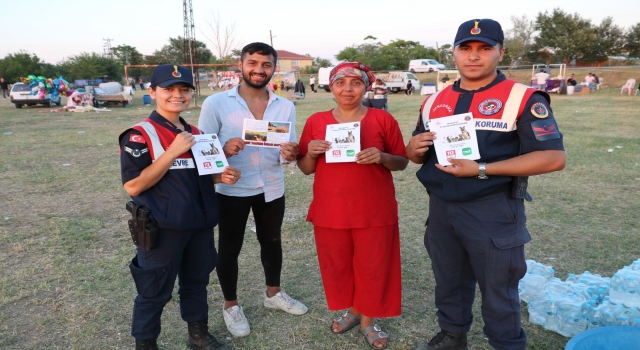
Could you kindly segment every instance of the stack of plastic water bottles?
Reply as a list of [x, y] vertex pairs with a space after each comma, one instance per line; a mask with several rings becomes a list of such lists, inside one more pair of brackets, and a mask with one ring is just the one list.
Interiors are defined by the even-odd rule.
[[538, 325], [567, 337], [571, 337], [587, 329], [609, 326], [640, 326], [640, 268], [640, 258], [630, 265], [620, 269], [612, 278], [604, 277], [587, 271], [579, 275], [570, 274], [564, 282], [558, 278], [554, 278], [554, 271], [551, 266], [547, 266], [532, 260], [527, 260], [527, 273], [519, 283], [519, 291], [520, 299], [528, 303], [529, 322]]

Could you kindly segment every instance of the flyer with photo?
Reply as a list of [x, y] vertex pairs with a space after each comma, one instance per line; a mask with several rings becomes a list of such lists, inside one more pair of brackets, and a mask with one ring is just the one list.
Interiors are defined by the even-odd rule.
[[290, 122], [257, 120], [253, 119], [244, 119], [243, 126], [242, 135], [246, 145], [248, 146], [271, 147], [280, 147], [280, 143], [290, 142], [290, 134], [291, 124]]
[[227, 160], [225, 156], [219, 139], [216, 134], [203, 134], [199, 135], [193, 135], [195, 139], [196, 143], [191, 149], [197, 166], [199, 175], [204, 175], [222, 173], [228, 164]]
[[439, 164], [444, 166], [452, 164], [447, 160], [450, 158], [475, 160], [481, 158], [477, 140], [474, 119], [472, 113], [465, 113], [456, 115], [434, 119], [427, 122], [425, 126], [431, 131], [436, 133], [436, 140], [434, 140], [434, 146]]
[[360, 141], [360, 122], [353, 123], [344, 123], [327, 125], [325, 140], [331, 142], [331, 148], [325, 152], [325, 158], [327, 163], [349, 162], [356, 162], [356, 154], [360, 152], [361, 148]]

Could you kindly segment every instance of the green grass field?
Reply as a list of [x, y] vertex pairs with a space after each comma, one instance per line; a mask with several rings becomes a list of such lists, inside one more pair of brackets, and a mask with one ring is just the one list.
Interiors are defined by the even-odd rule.
[[[130, 108], [114, 107], [107, 113], [43, 113], [49, 110], [38, 106], [18, 110], [6, 100], [0, 100], [0, 341], [2, 349], [131, 349], [130, 320], [135, 289], [127, 266], [135, 251], [127, 230], [126, 196], [120, 182], [117, 137], [120, 132], [147, 116], [153, 107], [144, 107], [140, 90]], [[640, 182], [639, 97], [623, 96], [613, 86], [590, 95], [552, 96], [552, 108], [564, 135], [568, 161], [565, 171], [533, 177], [529, 183], [534, 202], [527, 204], [528, 227], [534, 239], [526, 247], [527, 257], [553, 266], [559, 278], [586, 270], [608, 276], [621, 267], [640, 257], [639, 206]], [[296, 169], [286, 174], [287, 208], [283, 231], [284, 265], [282, 287], [310, 307], [308, 315], [294, 316], [262, 307], [263, 278], [255, 236], [249, 230], [240, 259], [239, 299], [253, 328], [251, 336], [239, 339], [230, 339], [221, 316], [222, 296], [214, 272], [209, 288], [211, 332], [234, 349], [302, 349], [369, 348], [356, 330], [337, 337], [328, 333], [329, 323], [337, 314], [327, 310], [315, 253], [312, 226], [304, 220], [311, 197], [312, 176], [304, 176]], [[391, 336], [391, 349], [409, 349], [438, 331], [433, 300], [434, 282], [427, 254], [422, 242], [428, 202], [426, 192], [414, 175], [419, 166], [411, 163], [405, 171], [393, 173], [399, 203], [403, 274], [403, 316], [378, 322]], [[176, 294], [163, 313], [163, 329], [159, 341], [162, 349], [183, 349], [187, 325], [180, 319]], [[407, 142], [415, 123], [422, 96], [390, 95], [389, 110], [398, 120]], [[568, 339], [528, 323], [525, 309], [523, 323], [529, 337], [528, 349], [562, 349]], [[333, 108], [331, 94], [319, 91], [296, 103], [298, 115], [297, 130], [299, 136], [306, 118], [314, 112]], [[482, 328], [478, 298], [474, 310], [475, 320], [469, 337], [471, 349], [489, 349]], [[183, 115], [190, 122], [197, 125], [200, 110], [194, 107]]]

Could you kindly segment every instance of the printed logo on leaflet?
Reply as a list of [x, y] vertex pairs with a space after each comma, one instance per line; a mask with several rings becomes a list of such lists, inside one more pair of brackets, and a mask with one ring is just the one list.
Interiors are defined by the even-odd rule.
[[469, 147], [465, 148], [463, 148], [462, 151], [463, 156], [467, 156], [472, 154], [472, 149]]
[[218, 168], [222, 168], [224, 165], [225, 164], [221, 161], [216, 161], [216, 165]]
[[446, 153], [446, 157], [449, 158], [454, 158], [456, 155], [456, 151], [454, 150], [447, 150]]
[[333, 157], [341, 157], [341, 151], [339, 150], [333, 150], [332, 153]]
[[348, 157], [352, 157], [355, 156], [355, 151], [353, 150], [347, 150], [347, 155]]
[[212, 166], [211, 162], [203, 162], [203, 167], [206, 169], [211, 169], [212, 167]]

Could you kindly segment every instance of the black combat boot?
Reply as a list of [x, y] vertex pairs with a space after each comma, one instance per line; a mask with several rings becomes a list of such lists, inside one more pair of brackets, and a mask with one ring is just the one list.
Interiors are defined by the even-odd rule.
[[188, 329], [187, 348], [195, 350], [228, 350], [228, 347], [219, 341], [209, 333], [208, 328], [208, 319], [205, 319], [198, 322], [188, 322]]
[[418, 347], [417, 350], [467, 350], [467, 337], [466, 333], [455, 334], [451, 333], [442, 330], [426, 344], [423, 344]]
[[136, 345], [135, 349], [138, 350], [158, 350], [156, 339], [146, 340], [139, 340], [137, 338], [135, 343]]

